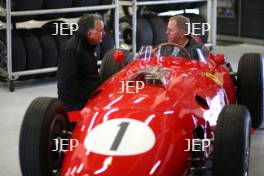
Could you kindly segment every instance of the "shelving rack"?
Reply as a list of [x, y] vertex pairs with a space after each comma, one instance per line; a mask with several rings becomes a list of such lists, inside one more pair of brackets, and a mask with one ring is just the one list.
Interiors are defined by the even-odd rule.
[[112, 5], [103, 5], [84, 7], [74, 7], [70, 8], [52, 9], [38, 10], [22, 11], [11, 11], [11, 0], [6, 0], [6, 9], [4, 9], [0, 12], [0, 16], [6, 16], [6, 34], [7, 34], [6, 38], [7, 44], [7, 72], [6, 70], [0, 69], [0, 74], [2, 71], [2, 75], [7, 78], [7, 83], [10, 91], [13, 92], [15, 87], [14, 86], [14, 81], [17, 77], [21, 76], [37, 74], [54, 72], [57, 71], [57, 67], [46, 68], [40, 69], [31, 70], [15, 72], [12, 71], [12, 16], [34, 15], [52, 14], [63, 13], [80, 12], [84, 12], [98, 10], [106, 10], [113, 9], [115, 12], [114, 24], [115, 32], [115, 39], [116, 47], [119, 48], [119, 0], [114, 0]]
[[121, 0], [120, 5], [125, 6], [132, 7], [132, 45], [134, 55], [136, 52], [136, 39], [137, 19], [137, 7], [140, 6], [156, 5], [169, 4], [185, 3], [198, 2], [207, 2], [207, 22], [209, 22], [211, 26], [211, 30], [209, 32], [209, 42], [205, 45], [214, 48], [216, 45], [216, 24], [217, 0], [175, 0], [155, 1], [142, 1], [138, 2], [135, 0], [131, 0], [133, 1], [122, 1]]

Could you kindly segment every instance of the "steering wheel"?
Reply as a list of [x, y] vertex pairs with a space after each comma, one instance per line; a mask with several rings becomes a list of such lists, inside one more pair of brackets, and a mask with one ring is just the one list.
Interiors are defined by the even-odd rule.
[[184, 52], [185, 55], [186, 53], [186, 57], [187, 55], [190, 60], [191, 58], [191, 57], [188, 51], [182, 46], [178, 44], [174, 43], [163, 43], [161, 44], [154, 49], [153, 50], [153, 55], [154, 55], [158, 54], [156, 53], [160, 47], [167, 46], [174, 46], [180, 48], [180, 50]]

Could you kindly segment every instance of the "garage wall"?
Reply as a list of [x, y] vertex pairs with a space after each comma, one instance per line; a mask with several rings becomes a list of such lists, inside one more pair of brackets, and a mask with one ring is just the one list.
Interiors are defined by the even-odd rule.
[[247, 37], [260, 39], [264, 39], [264, 21], [263, 23], [264, 17], [264, 1], [262, 0], [242, 0], [242, 23], [241, 34], [243, 37]]
[[[218, 17], [217, 28], [217, 33], [219, 34], [235, 36], [239, 36], [239, 29], [241, 32], [240, 37], [243, 37], [259, 39], [264, 39], [264, 24], [263, 20], [264, 16], [264, 1], [262, 0], [236, 0], [235, 3], [235, 18], [226, 18]], [[239, 17], [239, 9], [241, 5], [241, 17]], [[239, 24], [239, 18], [241, 18], [241, 27]]]
[[240, 35], [239, 34], [239, 0], [236, 0], [235, 3], [235, 17], [233, 18], [218, 17], [217, 22], [217, 33], [220, 34], [236, 36]]

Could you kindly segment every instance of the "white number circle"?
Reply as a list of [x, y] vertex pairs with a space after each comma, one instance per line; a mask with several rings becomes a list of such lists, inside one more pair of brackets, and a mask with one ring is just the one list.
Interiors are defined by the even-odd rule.
[[124, 118], [119, 118], [117, 119], [110, 120], [99, 125], [92, 129], [85, 138], [84, 145], [87, 150], [96, 153], [106, 155], [120, 156], [141, 154], [150, 150], [154, 146], [155, 142], [155, 137], [154, 133], [150, 127], [146, 124], [140, 121], [132, 119]]

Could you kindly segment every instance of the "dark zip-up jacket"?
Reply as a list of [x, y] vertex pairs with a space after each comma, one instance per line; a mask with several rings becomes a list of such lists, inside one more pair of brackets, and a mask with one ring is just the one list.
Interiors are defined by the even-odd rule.
[[71, 38], [63, 47], [59, 60], [57, 76], [58, 82], [58, 98], [67, 106], [84, 105], [88, 99], [89, 95], [97, 88], [100, 83], [100, 77], [97, 68], [97, 60], [95, 50], [96, 45], [92, 45], [88, 43], [88, 40], [85, 35], [83, 35], [77, 31]]

